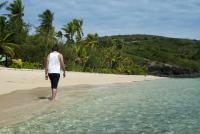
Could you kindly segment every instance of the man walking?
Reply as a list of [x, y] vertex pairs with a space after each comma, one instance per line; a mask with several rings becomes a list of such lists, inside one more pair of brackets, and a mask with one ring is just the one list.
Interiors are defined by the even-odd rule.
[[52, 97], [51, 100], [55, 100], [56, 95], [57, 91], [58, 84], [60, 77], [60, 71], [62, 67], [63, 73], [63, 77], [65, 77], [65, 67], [63, 58], [62, 53], [61, 55], [58, 51], [58, 46], [56, 45], [54, 45], [53, 49], [52, 47], [52, 52], [47, 56], [45, 70], [45, 79], [48, 80], [48, 76], [49, 77], [51, 84], [52, 93]]

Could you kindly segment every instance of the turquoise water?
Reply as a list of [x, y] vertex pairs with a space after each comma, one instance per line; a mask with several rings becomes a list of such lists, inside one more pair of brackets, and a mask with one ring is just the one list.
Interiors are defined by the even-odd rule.
[[[75, 97], [72, 103], [63, 103], [61, 109], [43, 113], [16, 125], [8, 126], [0, 129], [0, 134], [49, 134], [65, 134], [81, 133], [101, 134], [106, 133], [143, 134], [196, 134], [200, 133], [200, 79], [167, 79], [165, 80], [147, 81], [128, 84], [96, 87], [85, 90], [86, 93], [80, 96]], [[58, 99], [65, 100], [62, 97]]]

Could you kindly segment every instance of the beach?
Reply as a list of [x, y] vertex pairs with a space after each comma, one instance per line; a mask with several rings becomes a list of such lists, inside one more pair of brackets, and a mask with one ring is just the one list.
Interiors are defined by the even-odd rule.
[[[1, 85], [0, 90], [0, 95], [9, 93], [14, 91], [23, 90], [30, 90], [35, 88], [44, 87], [50, 87], [50, 83], [49, 80], [45, 80], [44, 70], [40, 70], [22, 69], [18, 69], [6, 68], [0, 67], [0, 73], [1, 77], [0, 82]], [[109, 84], [120, 83], [135, 82], [147, 80], [151, 80], [162, 79], [161, 77], [152, 76], [146, 75], [148, 76], [140, 75], [126, 75], [106, 74], [93, 73], [75, 72], [66, 72], [66, 78], [62, 78], [62, 73], [59, 83], [59, 87], [67, 86], [80, 85], [96, 85]]]
[[[40, 113], [46, 111], [46, 110], [51, 111], [49, 110], [59, 109], [59, 106], [61, 106], [61, 103], [71, 103], [78, 95], [78, 97], [85, 93], [84, 89], [91, 88], [95, 86], [99, 86], [109, 84], [119, 84], [142, 81], [151, 80], [163, 79], [164, 78], [154, 76], [130, 75], [101, 74], [95, 73], [70, 72], [66, 72], [66, 78], [60, 78], [59, 86], [58, 91], [58, 101], [52, 103], [48, 98], [51, 93], [49, 80], [45, 80], [44, 74], [44, 70], [17, 69], [14, 69], [1, 67], [0, 70], [1, 79], [0, 80], [1, 87], [0, 88], [0, 126], [8, 125], [10, 124], [14, 124], [21, 121], [34, 114]], [[61, 100], [65, 97], [65, 101]]]

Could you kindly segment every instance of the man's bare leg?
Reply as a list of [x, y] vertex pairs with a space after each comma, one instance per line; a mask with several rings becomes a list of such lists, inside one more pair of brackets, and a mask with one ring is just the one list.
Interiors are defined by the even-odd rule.
[[58, 90], [54, 88], [52, 91], [52, 100], [55, 100], [56, 95], [57, 91]]
[[52, 95], [51, 93], [51, 99], [49, 100], [53, 100], [53, 89], [51, 90], [52, 92], [51, 91]]

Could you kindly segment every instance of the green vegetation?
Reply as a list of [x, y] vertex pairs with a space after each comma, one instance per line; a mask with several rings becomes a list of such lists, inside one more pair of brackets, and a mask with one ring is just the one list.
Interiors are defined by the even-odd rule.
[[[97, 33], [90, 33], [84, 37], [83, 28], [83, 20], [79, 19], [74, 19], [64, 25], [60, 31], [56, 31], [53, 25], [54, 13], [47, 9], [42, 13], [37, 16], [40, 21], [40, 25], [36, 29], [36, 33], [31, 35], [29, 33], [31, 26], [23, 21], [24, 11], [22, 0], [15, 0], [10, 3], [5, 2], [0, 4], [0, 10], [3, 8], [7, 9], [8, 14], [4, 14], [0, 15], [0, 58], [6, 57], [6, 62], [1, 62], [0, 64], [4, 64], [7, 66], [21, 68], [43, 68], [44, 64], [45, 58], [50, 51], [53, 44], [58, 44], [61, 53], [63, 54], [67, 70], [93, 72], [127, 74], [152, 74], [156, 75], [179, 76], [200, 74], [200, 41], [196, 40], [182, 39], [170, 38], [158, 36], [146, 35], [124, 35], [100, 37]], [[21, 59], [21, 61], [17, 60], [10, 60], [13, 59]]]
[[123, 41], [122, 42], [123, 46], [123, 53], [132, 58], [135, 63], [139, 65], [143, 65], [147, 66], [148, 70], [148, 74], [163, 75], [173, 76], [174, 75], [179, 75], [198, 74], [200, 70], [200, 60], [199, 56], [200, 52], [200, 41], [196, 40], [182, 39], [170, 38], [157, 36], [145, 35], [118, 35], [120, 36], [104, 37], [102, 39], [103, 42], [107, 42], [105, 40]]

